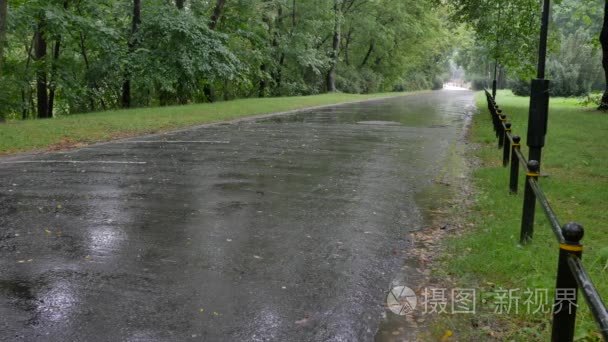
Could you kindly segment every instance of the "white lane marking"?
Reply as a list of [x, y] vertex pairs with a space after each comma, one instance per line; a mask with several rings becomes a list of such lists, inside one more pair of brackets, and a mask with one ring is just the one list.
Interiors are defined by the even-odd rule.
[[190, 141], [178, 140], [162, 140], [158, 141], [129, 141], [119, 142], [122, 143], [177, 143], [200, 143], [219, 144], [228, 144], [231, 142], [229, 141], [219, 141], [199, 140]]
[[59, 163], [80, 164], [147, 164], [147, 162], [123, 161], [110, 161], [106, 160], [94, 161], [90, 161], [68, 160], [27, 160], [23, 161], [16, 161], [0, 162], [0, 164], [19, 164], [42, 163]]

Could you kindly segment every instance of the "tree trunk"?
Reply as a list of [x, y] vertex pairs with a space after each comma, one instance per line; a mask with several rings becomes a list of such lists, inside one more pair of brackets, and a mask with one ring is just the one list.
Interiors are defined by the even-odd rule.
[[260, 70], [262, 74], [262, 77], [260, 78], [259, 85], [258, 97], [262, 98], [265, 97], [266, 91], [267, 81], [265, 76], [267, 67], [265, 63], [264, 63], [260, 66]]
[[[282, 28], [283, 18], [283, 12], [282, 5], [278, 3], [277, 11], [277, 15], [275, 23], [271, 23], [268, 19], [269, 33], [273, 38], [271, 44], [272, 48], [272, 52], [271, 54], [275, 55], [280, 49], [279, 45], [280, 31]], [[280, 82], [281, 75], [281, 71], [285, 57], [283, 52], [280, 52], [277, 57], [278, 62], [276, 66], [270, 73], [272, 78], [275, 82], [275, 87], [277, 87]]]
[[344, 40], [345, 40], [343, 49], [344, 53], [344, 61], [347, 66], [350, 66], [350, 61], [349, 50], [353, 32], [353, 31], [352, 27], [348, 32]]
[[[135, 50], [136, 44], [135, 39], [135, 35], [141, 22], [141, 0], [133, 0], [132, 28], [128, 44], [128, 50], [129, 56]], [[122, 97], [121, 102], [123, 108], [131, 108], [131, 75], [130, 70], [126, 69], [122, 89]]]
[[218, 24], [223, 12], [226, 1], [227, 0], [216, 0], [216, 4], [213, 11], [211, 18], [210, 17], [209, 27], [211, 30], [215, 30]]
[[[282, 77], [282, 71], [285, 64], [286, 54], [282, 51], [279, 60], [279, 61], [275, 75], [275, 92], [274, 90], [275, 95], [281, 95]], [[295, 31], [297, 14], [296, 11], [296, 0], [292, 0], [291, 23], [291, 28], [289, 34], [290, 41]]]
[[36, 82], [37, 98], [37, 114], [38, 118], [46, 118], [50, 117], [48, 107], [47, 78], [46, 69], [46, 65], [47, 43], [45, 37], [45, 26], [44, 19], [40, 17], [35, 34], [34, 53], [34, 58], [37, 62]]
[[360, 68], [364, 67], [367, 64], [370, 57], [375, 47], [375, 42], [373, 39], [370, 43], [370, 45], [364, 58], [360, 65]]
[[59, 57], [60, 53], [61, 38], [59, 37], [55, 43], [53, 55], [52, 67], [51, 72], [51, 80], [49, 86], [49, 92], [48, 109], [49, 117], [53, 116], [54, 101], [55, 97], [56, 83], [56, 74], [57, 66], [56, 64]]
[[182, 9], [184, 9], [185, 4], [185, 0], [175, 0], [175, 4], [177, 8], [181, 10]]
[[339, 0], [334, 0], [334, 28], [332, 46], [332, 50], [330, 54], [330, 67], [327, 74], [327, 92], [336, 92], [335, 79], [335, 74], [338, 61], [340, 41], [340, 20], [341, 22], [340, 13]]
[[[29, 83], [29, 81], [23, 81], [28, 85], [24, 85], [21, 89], [22, 107], [22, 118], [23, 120], [27, 119], [29, 114], [31, 103], [27, 100], [28, 98], [26, 90], [31, 90]], [[29, 45], [25, 47], [27, 58], [25, 66], [24, 75], [27, 75], [31, 64], [32, 56], [36, 39], [36, 35], [35, 32]]]
[[[217, 0], [213, 10], [208, 28], [214, 31], [216, 28], [220, 20], [225, 6], [226, 0]], [[215, 102], [215, 92], [211, 84], [208, 84], [203, 87], [203, 92], [205, 96], [209, 102]]]
[[[88, 74], [90, 69], [90, 65], [88, 56], [85, 43], [85, 36], [81, 31], [79, 34], [80, 41], [79, 42], [80, 46], [80, 50], [85, 66], [87, 76]], [[88, 93], [90, 106], [89, 110], [94, 112], [95, 108], [95, 101], [90, 91], [86, 93]], [[87, 78], [87, 84], [90, 89], [94, 89], [96, 88], [92, 82]]]
[[7, 15], [8, 17], [8, 0], [0, 0], [0, 77], [2, 74], [2, 69], [4, 53], [4, 47], [6, 43]]
[[601, 103], [598, 109], [601, 110], [608, 110], [608, 1], [605, 1], [604, 16], [603, 24], [601, 33], [599, 38], [602, 48], [602, 52], [603, 54], [602, 59], [602, 63], [605, 75], [606, 88], [601, 100]]
[[[60, 56], [61, 40], [61, 36], [58, 36], [55, 43], [52, 64], [51, 71], [51, 78], [49, 86], [49, 97], [48, 108], [49, 116], [53, 117], [55, 95], [57, 86], [56, 84], [57, 70], [58, 66], [57, 64]], [[66, 12], [69, 5], [69, 0], [64, 0], [63, 7]]]

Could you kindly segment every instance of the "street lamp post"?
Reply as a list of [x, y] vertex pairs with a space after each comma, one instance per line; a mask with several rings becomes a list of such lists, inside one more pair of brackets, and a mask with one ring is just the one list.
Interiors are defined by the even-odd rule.
[[529, 148], [529, 160], [535, 160], [541, 163], [541, 151], [544, 146], [547, 127], [549, 100], [549, 89], [550, 81], [545, 79], [545, 75], [547, 48], [547, 43], [550, 8], [550, 0], [544, 0], [541, 24], [537, 78], [531, 81], [531, 93], [529, 111], [527, 139], [527, 144]]
[[[527, 138], [527, 145], [529, 148], [529, 164], [536, 165], [534, 170], [528, 169], [528, 174], [539, 176], [541, 167], [541, 151], [544, 146], [547, 127], [549, 100], [549, 87], [550, 81], [545, 79], [545, 74], [548, 30], [550, 6], [550, 0], [544, 0], [541, 24], [537, 77], [531, 81], [531, 92], [529, 110]], [[534, 221], [536, 201], [531, 191], [525, 197], [522, 215], [526, 218], [522, 223], [522, 231], [530, 231], [530, 226]], [[530, 236], [523, 234], [521, 239], [522, 243], [526, 243]]]
[[492, 96], [494, 100], [496, 100], [497, 88], [497, 80], [498, 62], [498, 58], [500, 50], [500, 39], [499, 39], [501, 32], [501, 8], [502, 5], [499, 1], [498, 6], [498, 17], [496, 23], [496, 42], [495, 47], [496, 51], [494, 51], [496, 55], [495, 59], [494, 68], [494, 72], [492, 86]]
[[497, 72], [498, 62], [496, 59], [494, 66], [494, 76], [492, 84], [492, 96], [496, 101], [497, 85]]

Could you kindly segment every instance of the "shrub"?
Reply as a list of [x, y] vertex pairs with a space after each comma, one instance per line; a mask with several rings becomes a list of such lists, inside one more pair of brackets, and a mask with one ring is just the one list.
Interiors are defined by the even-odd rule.
[[579, 104], [586, 107], [587, 106], [591, 106], [591, 105], [595, 106], [599, 106], [601, 103], [602, 95], [604, 94], [600, 93], [594, 93], [586, 95], [580, 98], [579, 99]]
[[509, 87], [516, 96], [529, 96], [530, 94], [530, 83], [531, 82], [520, 79], [516, 79], [518, 80], [510, 80], [509, 83]]
[[475, 90], [482, 90], [488, 86], [488, 82], [487, 78], [480, 76], [474, 76], [476, 77], [471, 77], [469, 80], [471, 84], [472, 89]]

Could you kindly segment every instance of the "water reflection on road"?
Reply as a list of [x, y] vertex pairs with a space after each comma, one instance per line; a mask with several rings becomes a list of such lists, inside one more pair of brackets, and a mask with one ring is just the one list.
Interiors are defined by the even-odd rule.
[[426, 222], [417, 195], [428, 189], [451, 144], [456, 142], [472, 104], [472, 92], [437, 91], [373, 102], [360, 103], [236, 124], [226, 124], [90, 147], [70, 152], [24, 157], [0, 163], [0, 340], [204, 340], [211, 341], [234, 340], [373, 340], [385, 310], [384, 299], [392, 280], [401, 267], [408, 247], [407, 232], [422, 227]]

